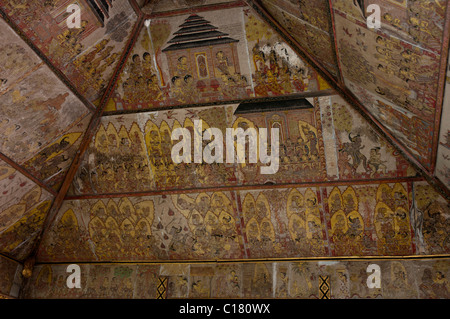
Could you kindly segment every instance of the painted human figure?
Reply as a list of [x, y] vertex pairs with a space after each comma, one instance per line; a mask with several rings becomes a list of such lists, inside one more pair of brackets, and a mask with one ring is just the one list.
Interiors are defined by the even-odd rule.
[[370, 177], [372, 178], [378, 171], [380, 168], [385, 174], [387, 168], [385, 164], [383, 164], [387, 162], [381, 159], [380, 147], [375, 147], [370, 150], [370, 155], [369, 159], [367, 163], [370, 170], [372, 171]]

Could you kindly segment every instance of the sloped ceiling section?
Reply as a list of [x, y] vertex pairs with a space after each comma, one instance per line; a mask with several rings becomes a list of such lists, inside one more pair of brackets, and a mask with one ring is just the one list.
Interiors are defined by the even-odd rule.
[[37, 235], [42, 229], [44, 219], [53, 199], [53, 195], [4, 162], [0, 160], [0, 189], [1, 193], [0, 208], [0, 251], [1, 253], [22, 261], [30, 254]]
[[[372, 1], [335, 0], [314, 2], [314, 7], [329, 7], [320, 12], [331, 12], [330, 16], [314, 14], [307, 1], [279, 1], [263, 0], [250, 2], [259, 9], [259, 13], [269, 19], [274, 19], [288, 35], [295, 39], [302, 50], [310, 54], [318, 67], [331, 71], [329, 64], [318, 52], [314, 52], [313, 48], [319, 46], [328, 46], [327, 57], [336, 56], [340, 77], [335, 83], [356, 98], [360, 108], [374, 120], [393, 140], [430, 178], [434, 177], [436, 162], [441, 119], [449, 38], [448, 2], [443, 0], [430, 2], [416, 1], [392, 1], [386, 0]], [[366, 7], [372, 4], [379, 5], [381, 12], [381, 29], [371, 29], [366, 24]], [[316, 30], [327, 31], [321, 26], [332, 25], [331, 40], [324, 36], [306, 36], [302, 30], [307, 26]], [[329, 40], [334, 50], [330, 49]]]
[[445, 88], [445, 94], [442, 114], [440, 135], [439, 136], [439, 142], [437, 158], [436, 169], [435, 174], [439, 179], [446, 187], [450, 189], [450, 62], [448, 65], [447, 72]]
[[26, 44], [4, 21], [0, 20], [2, 29], [1, 40], [4, 44], [0, 50], [2, 57], [2, 66], [0, 73], [2, 80], [2, 86], [0, 94], [0, 102], [2, 106], [0, 112], [1, 117], [0, 130], [2, 137], [0, 148], [1, 153], [25, 169], [36, 178], [51, 187], [57, 189], [63, 178], [71, 159], [77, 148], [91, 116], [91, 112], [53, 73]]
[[99, 113], [95, 108], [104, 94], [122, 55], [138, 17], [137, 8], [127, 1], [104, 1], [101, 9], [91, 1], [79, 1], [75, 3], [80, 7], [81, 19], [81, 28], [69, 28], [66, 21], [69, 15], [67, 1], [32, 2], [0, 1], [0, 11], [2, 18], [0, 22], [1, 32], [0, 101], [2, 106], [0, 110], [0, 150], [2, 194], [0, 200], [1, 231], [0, 240], [2, 244], [1, 253], [22, 262], [31, 254], [37, 239], [42, 232], [45, 219], [73, 161], [82, 146], [88, 126]]
[[80, 7], [81, 28], [68, 28], [66, 21], [70, 14], [67, 9], [72, 2], [63, 0], [51, 1], [13, 1], [1, 0], [0, 7], [3, 12], [26, 37], [31, 41], [56, 68], [60, 70], [81, 95], [96, 105], [104, 92], [123, 51], [138, 16], [131, 4], [127, 1], [102, 1], [102, 7], [97, 2], [84, 0], [75, 2]]
[[[207, 11], [193, 13], [189, 10], [180, 10], [171, 15], [155, 13], [147, 20], [148, 25], [144, 25], [119, 79], [112, 98], [104, 112], [168, 108], [197, 104], [223, 103], [227, 101], [282, 96], [291, 94], [314, 93], [329, 89], [328, 85], [312, 68], [305, 64], [280, 37], [241, 1], [214, 6]], [[217, 14], [220, 8], [221, 15]]]

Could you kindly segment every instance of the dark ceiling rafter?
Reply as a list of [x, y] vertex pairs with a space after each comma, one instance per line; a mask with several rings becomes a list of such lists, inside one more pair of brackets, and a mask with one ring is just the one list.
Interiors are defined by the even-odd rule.
[[333, 48], [334, 54], [335, 52], [336, 61], [338, 69], [337, 68], [339, 82], [344, 85], [344, 80], [339, 56], [338, 51], [338, 47], [336, 35], [335, 22], [333, 11], [332, 0], [328, 0], [330, 11], [331, 32], [333, 32], [329, 35], [332, 36]]
[[[146, 20], [147, 19], [156, 18], [168, 16], [180, 15], [188, 13], [194, 13], [214, 10], [218, 10], [245, 6], [246, 2], [243, 0], [236, 0], [238, 1], [229, 2], [214, 4], [210, 4], [193, 7], [161, 12], [151, 13], [147, 12], [147, 10], [144, 10]], [[152, 12], [154, 6], [159, 0], [155, 0], [148, 6], [152, 5], [151, 6]], [[168, 0], [163, 0], [166, 1]]]
[[51, 187], [41, 180], [37, 178], [33, 175], [26, 169], [25, 168], [14, 161], [7, 156], [0, 152], [0, 160], [2, 160], [5, 162], [17, 171], [32, 181], [36, 184], [50, 193], [54, 196], [56, 196], [57, 192]]
[[71, 92], [77, 97], [90, 112], [95, 113], [96, 108], [93, 104], [80, 93], [78, 91], [72, 84], [65, 74], [62, 73], [49, 59], [28, 37], [8, 16], [1, 8], [0, 11], [0, 15], [5, 21], [15, 32], [28, 45], [51, 70]]
[[121, 56], [118, 64], [101, 99], [98, 107], [91, 120], [82, 140], [79, 148], [74, 158], [57, 195], [54, 199], [52, 204], [46, 216], [42, 229], [35, 242], [31, 253], [28, 259], [34, 260], [45, 230], [49, 228], [61, 207], [67, 192], [69, 189], [73, 179], [81, 163], [82, 158], [92, 139], [100, 123], [104, 108], [112, 95], [120, 74], [130, 54], [135, 42], [144, 23], [143, 15], [138, 11], [138, 18], [134, 26], [129, 39]]
[[216, 186], [197, 188], [169, 189], [149, 191], [127, 192], [104, 194], [88, 194], [67, 196], [64, 200], [83, 200], [90, 199], [115, 198], [149, 196], [167, 195], [177, 194], [198, 193], [216, 191], [222, 192], [229, 191], [236, 191], [236, 192], [256, 189], [260, 190], [267, 189], [269, 190], [283, 188], [294, 188], [317, 187], [343, 186], [360, 185], [366, 185], [376, 183], [419, 182], [425, 179], [421, 176], [413, 176], [409, 177], [381, 178], [367, 180], [359, 179], [339, 181], [323, 181], [315, 182], [293, 183], [272, 183], [244, 185], [223, 186], [221, 187]]
[[3, 254], [5, 253], [0, 253], [0, 259], [2, 258], [10, 260], [14, 262], [23, 266], [24, 264], [24, 262], [22, 262], [8, 255]]
[[340, 83], [310, 54], [277, 22], [259, 1], [255, 0], [246, 0], [247, 4], [265, 21], [271, 25], [295, 52], [301, 57], [322, 76], [329, 85], [335, 89], [336, 93], [349, 103], [352, 107], [370, 123], [371, 127], [388, 140], [393, 147], [413, 166], [415, 170], [425, 178], [429, 184], [433, 186], [444, 198], [450, 200], [450, 190], [421, 164], [410, 152], [407, 148], [396, 139], [367, 109], [351, 91], [344, 85]]
[[158, 1], [159, 0], [145, 0], [140, 9], [140, 10], [144, 15], [148, 15], [151, 14], [155, 5]]
[[171, 106], [152, 107], [151, 109], [132, 109], [128, 110], [106, 111], [104, 112], [104, 116], [120, 115], [125, 114], [131, 114], [162, 111], [181, 109], [190, 108], [198, 108], [207, 106], [222, 105], [239, 104], [245, 102], [250, 102], [255, 103], [259, 102], [263, 103], [270, 102], [276, 102], [293, 99], [299, 99], [329, 96], [334, 94], [334, 90], [327, 89], [323, 90], [314, 92], [306, 92], [291, 94], [291, 95], [272, 97], [258, 97], [242, 99], [222, 101], [217, 101], [201, 103], [189, 104], [183, 104]]

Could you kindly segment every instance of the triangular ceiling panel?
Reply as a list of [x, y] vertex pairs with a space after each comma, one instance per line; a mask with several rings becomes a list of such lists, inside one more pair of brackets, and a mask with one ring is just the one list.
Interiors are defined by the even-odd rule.
[[221, 6], [221, 7], [230, 5], [232, 6], [238, 3], [242, 4], [245, 1], [227, 0], [168, 0], [162, 1], [156, 0], [152, 1], [150, 0], [146, 0], [142, 8], [143, 13], [147, 14], [158, 15], [169, 15], [177, 12], [189, 10], [202, 10], [203, 8], [209, 11], [216, 6]]
[[2, 43], [7, 43], [0, 51], [3, 63], [0, 75], [2, 79], [2, 89], [0, 93], [0, 132], [2, 136], [0, 147], [1, 154], [27, 170], [33, 176], [49, 187], [58, 188], [79, 146], [92, 114], [91, 110], [82, 103], [78, 98], [51, 70], [2, 19], [0, 23], [3, 31], [0, 37]]
[[[371, 1], [334, 0], [328, 3], [332, 6], [331, 17], [332, 24], [331, 41], [337, 52], [338, 68], [341, 72], [346, 87], [360, 103], [362, 109], [370, 115], [379, 125], [429, 176], [433, 176], [435, 165], [441, 115], [444, 77], [447, 58], [449, 24], [445, 16], [448, 1], [437, 1], [424, 4], [420, 1], [391, 1], [385, 0]], [[313, 55], [318, 67], [330, 70], [329, 64], [316, 52], [311, 51], [311, 41], [316, 45], [323, 45], [326, 41], [319, 37], [309, 38], [295, 34], [300, 23], [298, 17], [318, 27], [317, 21], [325, 21], [325, 17], [317, 14], [311, 14], [312, 10], [303, 11], [307, 6], [304, 1], [266, 1], [253, 1], [268, 13], [261, 13], [271, 20], [270, 15], [290, 34], [296, 39], [301, 49]], [[370, 29], [366, 23], [366, 7], [372, 4], [379, 5], [381, 12], [381, 29]]]
[[15, 1], [7, 1], [1, 0], [0, 7], [4, 13], [15, 25], [48, 59], [52, 64], [62, 72], [81, 95], [94, 104], [98, 104], [101, 97], [105, 90], [123, 51], [138, 16], [128, 1], [102, 1], [102, 7], [96, 1], [76, 1], [80, 9], [81, 19], [81, 28], [68, 28], [66, 20], [69, 15], [67, 11], [68, 5], [67, 1], [28, 1], [21, 4]]
[[297, 42], [301, 44], [303, 49], [321, 63], [330, 74], [336, 78], [339, 78], [339, 72], [334, 45], [332, 22], [330, 12], [329, 0], [309, 1], [286, 1], [288, 0], [274, 1], [261, 1], [270, 14], [274, 17], [276, 21], [282, 25]]
[[188, 10], [177, 12], [177, 15], [151, 18], [147, 20], [148, 26], [144, 25], [117, 84], [115, 92], [105, 111], [115, 111], [158, 108], [207, 103], [222, 103], [226, 101], [246, 99], [256, 97], [274, 97], [298, 93], [310, 93], [329, 88], [313, 69], [306, 65], [276, 33], [247, 7], [239, 3], [230, 8], [218, 10], [204, 12], [192, 13]]

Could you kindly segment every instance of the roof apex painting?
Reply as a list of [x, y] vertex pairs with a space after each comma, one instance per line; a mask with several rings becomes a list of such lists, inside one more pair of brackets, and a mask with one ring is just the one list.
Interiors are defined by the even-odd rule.
[[[279, 0], [252, 1], [268, 19], [275, 19], [297, 42], [301, 49], [312, 55], [317, 67], [322, 67], [334, 75], [338, 75], [335, 79], [336, 85], [343, 86], [355, 96], [363, 111], [370, 114], [379, 127], [393, 137], [396, 143], [432, 177], [435, 169], [440, 126], [449, 39], [448, 1], [384, 0], [369, 0], [363, 1], [339, 0], [310, 2]], [[303, 25], [313, 30], [320, 30], [330, 43], [325, 57], [336, 57], [333, 71], [333, 61], [327, 60], [321, 55], [325, 50], [314, 50], [314, 44], [318, 45], [326, 43], [317, 36], [310, 38], [300, 35], [298, 25]], [[379, 15], [380, 28], [372, 28], [368, 22], [368, 17], [373, 18], [374, 7]]]
[[230, 8], [192, 13], [188, 12], [170, 16], [159, 16], [146, 20], [119, 80], [114, 95], [104, 111], [115, 111], [163, 108], [196, 104], [221, 103], [258, 97], [276, 97], [297, 93], [316, 92], [330, 87], [285, 43], [280, 39], [272, 29], [255, 15], [250, 8], [241, 4]]

